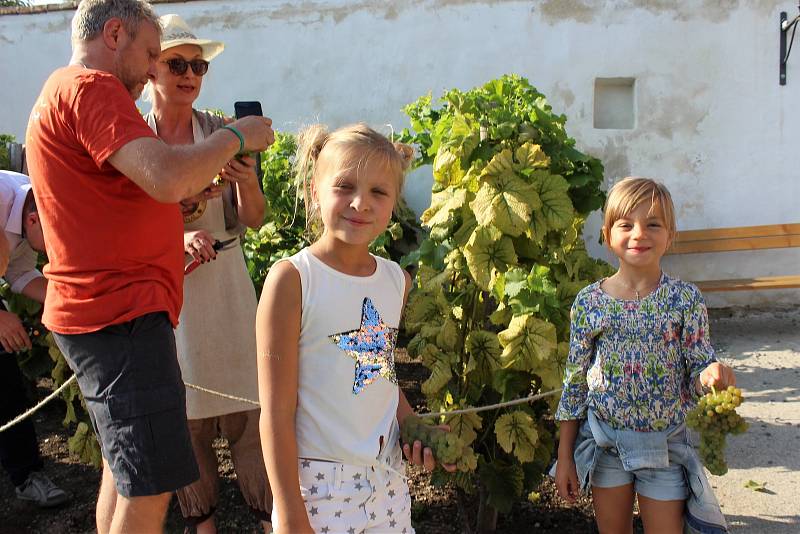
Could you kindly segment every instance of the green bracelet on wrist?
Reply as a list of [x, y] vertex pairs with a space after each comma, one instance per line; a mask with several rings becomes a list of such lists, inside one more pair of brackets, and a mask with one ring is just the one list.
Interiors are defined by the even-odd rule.
[[240, 145], [238, 153], [243, 153], [245, 144], [244, 138], [240, 131], [234, 127], [227, 125], [220, 127], [229, 131], [235, 134], [238, 139], [239, 139]]

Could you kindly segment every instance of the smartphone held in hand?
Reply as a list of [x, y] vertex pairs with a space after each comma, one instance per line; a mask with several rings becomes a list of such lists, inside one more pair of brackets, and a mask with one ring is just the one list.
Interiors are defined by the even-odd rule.
[[[248, 116], [263, 116], [261, 104], [259, 101], [238, 101], [234, 103], [235, 118], [238, 119]], [[261, 153], [255, 153], [256, 163], [256, 172], [258, 179], [259, 187], [263, 194], [263, 170], [261, 164]]]

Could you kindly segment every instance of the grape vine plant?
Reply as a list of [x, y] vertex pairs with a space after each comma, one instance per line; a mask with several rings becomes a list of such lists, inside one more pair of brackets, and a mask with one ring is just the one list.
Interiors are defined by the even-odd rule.
[[[579, 289], [612, 271], [609, 265], [588, 256], [581, 236], [586, 216], [604, 203], [602, 162], [579, 151], [565, 129], [566, 116], [555, 114], [544, 96], [523, 77], [507, 75], [468, 91], [450, 90], [436, 104], [428, 94], [404, 108], [413, 128], [404, 130], [401, 140], [418, 145], [421, 154], [415, 165], [432, 165], [433, 187], [431, 205], [420, 218], [429, 233], [417, 250], [404, 258], [404, 263], [418, 266], [416, 285], [406, 310], [405, 327], [412, 337], [407, 350], [430, 370], [430, 377], [421, 385], [430, 409], [437, 412], [489, 405], [559, 388], [568, 348], [569, 309]], [[461, 492], [479, 492], [480, 504], [474, 530], [492, 530], [496, 524], [497, 512], [507, 512], [520, 498], [538, 499], [535, 490], [551, 460], [555, 428], [551, 416], [559, 396], [498, 410], [443, 417], [441, 421], [477, 454], [476, 469], [451, 474], [437, 469], [433, 483], [454, 483]]]

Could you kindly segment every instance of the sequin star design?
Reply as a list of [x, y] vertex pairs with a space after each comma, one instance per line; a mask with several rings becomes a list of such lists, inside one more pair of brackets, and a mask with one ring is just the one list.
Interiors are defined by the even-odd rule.
[[359, 329], [340, 333], [330, 336], [333, 342], [355, 360], [355, 373], [353, 389], [353, 394], [358, 394], [367, 386], [382, 376], [392, 383], [397, 384], [394, 362], [394, 350], [397, 337], [398, 329], [390, 327], [384, 322], [371, 299], [367, 297], [363, 302], [361, 324]]

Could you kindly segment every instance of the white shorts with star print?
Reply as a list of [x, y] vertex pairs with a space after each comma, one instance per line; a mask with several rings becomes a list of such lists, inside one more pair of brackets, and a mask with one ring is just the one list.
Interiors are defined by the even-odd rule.
[[[371, 534], [383, 533], [413, 534], [414, 530], [411, 524], [411, 501], [407, 481], [399, 474], [405, 471], [399, 446], [397, 446], [397, 455], [392, 454], [391, 469], [356, 466], [323, 461], [299, 459], [299, 471], [301, 491], [312, 528], [319, 534]], [[272, 520], [277, 522], [273, 510]]]

